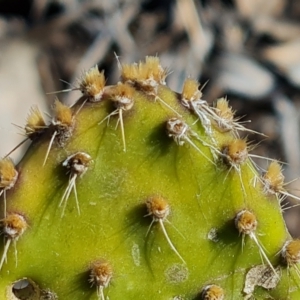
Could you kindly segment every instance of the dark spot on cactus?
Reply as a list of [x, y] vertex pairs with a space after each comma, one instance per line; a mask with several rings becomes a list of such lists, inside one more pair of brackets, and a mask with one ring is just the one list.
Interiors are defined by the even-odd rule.
[[56, 294], [48, 289], [44, 290], [39, 287], [34, 281], [28, 278], [24, 278], [14, 282], [8, 289], [7, 292], [7, 296], [9, 300], [57, 300], [58, 298]]
[[11, 285], [11, 289], [12, 295], [13, 295], [17, 298], [15, 299], [39, 299], [40, 290], [36, 283], [26, 278], [23, 278], [13, 283], [12, 287]]

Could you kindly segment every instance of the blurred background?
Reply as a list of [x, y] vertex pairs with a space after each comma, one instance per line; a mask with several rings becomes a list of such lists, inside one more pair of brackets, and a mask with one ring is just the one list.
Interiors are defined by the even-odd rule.
[[[83, 72], [96, 64], [104, 70], [109, 84], [118, 80], [118, 70], [115, 56], [115, 52], [122, 63], [136, 62], [148, 55], [159, 55], [163, 66], [168, 68], [171, 72], [167, 79], [168, 85], [177, 91], [181, 91], [183, 80], [188, 76], [198, 79], [205, 86], [203, 91], [205, 99], [210, 103], [219, 97], [227, 96], [241, 120], [252, 120], [246, 125], [254, 130], [265, 133], [268, 137], [246, 134], [253, 145], [260, 144], [253, 152], [258, 155], [266, 156], [288, 162], [284, 167], [284, 174], [287, 181], [300, 177], [300, 145], [299, 122], [300, 98], [300, 4], [298, 0], [147, 0], [0, 0], [0, 158], [6, 154], [24, 138], [20, 127], [24, 126], [30, 107], [37, 103], [42, 111], [50, 113], [55, 96], [48, 93], [74, 87]], [[285, 217], [292, 235], [296, 237], [300, 235], [300, 208], [286, 210]], [[81, 95], [79, 91], [57, 94], [60, 100], [70, 105]], [[299, 180], [295, 180], [288, 187], [288, 191], [300, 197]], [[11, 155], [16, 162], [22, 155], [24, 148], [20, 148]], [[255, 161], [264, 169], [268, 166], [268, 161], [260, 159]], [[292, 199], [289, 205], [300, 203]]]

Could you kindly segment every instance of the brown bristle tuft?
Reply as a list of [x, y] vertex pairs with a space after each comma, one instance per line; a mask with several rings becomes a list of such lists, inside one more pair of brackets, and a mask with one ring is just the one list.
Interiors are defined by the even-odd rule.
[[145, 62], [141, 62], [132, 64], [126, 64], [122, 65], [122, 70], [121, 77], [123, 82], [128, 82], [128, 83], [136, 85], [145, 91], [151, 94], [156, 94], [156, 90], [158, 85], [164, 85], [166, 84], [165, 80], [167, 73], [165, 69], [160, 65], [160, 61], [158, 57], [146, 56]]
[[125, 110], [123, 111], [130, 110], [133, 106], [134, 102], [133, 97], [134, 97], [135, 89], [131, 86], [129, 84], [119, 83], [112, 89], [111, 96], [111, 100], [115, 103], [116, 107]]
[[299, 263], [300, 261], [300, 240], [298, 239], [294, 239], [296, 240], [287, 241], [284, 245], [281, 251], [281, 254], [285, 262], [288, 266]]
[[12, 188], [14, 185], [17, 179], [18, 175], [18, 173], [11, 159], [9, 158], [3, 158], [5, 159], [0, 159], [0, 190], [2, 189], [6, 190]]
[[14, 239], [18, 239], [24, 232], [27, 229], [28, 225], [25, 219], [22, 215], [15, 213], [9, 213], [1, 222], [3, 227], [2, 231], [5, 236], [6, 237], [13, 240]]
[[265, 174], [264, 174], [262, 178], [264, 183], [264, 191], [267, 193], [271, 194], [275, 194], [280, 192], [284, 190], [284, 176], [282, 173], [282, 168], [280, 164], [276, 161], [272, 161], [269, 166]]
[[183, 138], [189, 133], [189, 129], [188, 125], [181, 120], [177, 118], [172, 118], [167, 121], [166, 126], [168, 136], [173, 138], [177, 144], [181, 145], [184, 143]]
[[90, 269], [90, 275], [89, 282], [93, 285], [94, 285], [98, 287], [106, 288], [109, 284], [112, 278], [113, 274], [112, 266], [106, 261], [102, 260], [93, 263]]
[[247, 143], [246, 140], [242, 139], [235, 139], [223, 147], [222, 152], [224, 154], [228, 164], [231, 165], [235, 164], [238, 165], [246, 161], [248, 157]]
[[140, 73], [142, 80], [145, 79], [143, 80], [151, 79], [160, 84], [165, 84], [165, 79], [167, 75], [167, 73], [165, 69], [160, 65], [160, 60], [158, 57], [152, 56], [147, 56], [145, 59], [145, 63], [140, 63]]
[[218, 116], [225, 121], [230, 123], [234, 121], [234, 112], [230, 106], [228, 100], [225, 98], [221, 98], [217, 100], [215, 106], [215, 111]]
[[31, 106], [30, 112], [27, 118], [25, 128], [25, 132], [28, 137], [32, 140], [34, 139], [42, 133], [47, 127], [46, 123], [41, 112], [37, 106], [33, 106], [32, 108]]
[[256, 230], [257, 226], [257, 221], [255, 215], [249, 211], [245, 210], [243, 210], [237, 214], [235, 218], [235, 225], [238, 230], [240, 234], [248, 234], [252, 233]]
[[152, 216], [154, 220], [165, 220], [168, 216], [170, 212], [170, 208], [167, 202], [163, 197], [159, 196], [155, 196], [150, 198], [146, 201], [147, 212], [148, 210], [148, 215]]
[[72, 174], [82, 175], [87, 171], [89, 164], [92, 161], [91, 156], [86, 153], [82, 152], [78, 152], [70, 156], [64, 161], [62, 165], [68, 169], [69, 169]]
[[199, 91], [199, 84], [196, 80], [189, 78], [187, 78], [184, 82], [183, 88], [181, 96], [184, 101], [194, 101], [198, 99], [201, 99], [202, 95], [202, 93], [203, 92]]
[[71, 127], [73, 123], [73, 116], [71, 108], [67, 106], [62, 103], [57, 99], [56, 98], [54, 105], [54, 121], [55, 125], [57, 125], [65, 127]]
[[204, 300], [223, 300], [224, 298], [224, 291], [220, 286], [212, 284], [213, 285], [208, 285], [204, 287], [201, 293], [201, 299]]
[[84, 95], [88, 97], [88, 100], [92, 102], [96, 102], [101, 100], [104, 92], [105, 86], [105, 80], [104, 71], [100, 72], [97, 65], [96, 66], [87, 71], [82, 77], [79, 87], [79, 88]]

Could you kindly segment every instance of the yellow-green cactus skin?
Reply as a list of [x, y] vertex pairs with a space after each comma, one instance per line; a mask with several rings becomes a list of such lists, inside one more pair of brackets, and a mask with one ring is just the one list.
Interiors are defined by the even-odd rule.
[[239, 137], [239, 130], [248, 130], [236, 121], [226, 99], [219, 99], [212, 108], [203, 100], [197, 81], [187, 78], [180, 94], [170, 90], [165, 83], [167, 73], [156, 57], [146, 57], [145, 61], [130, 65], [121, 65], [120, 83], [106, 87], [104, 74], [95, 67], [85, 73], [77, 87], [84, 94], [73, 107], [67, 107], [56, 99], [53, 109], [53, 117], [48, 125], [37, 108], [32, 109], [24, 130], [33, 143], [17, 167], [7, 156], [0, 162], [1, 226], [3, 238], [1, 242], [0, 299], [58, 299], [62, 300], [109, 299], [215, 300], [232, 299], [300, 299], [300, 279], [298, 265], [300, 258], [299, 241], [291, 238], [284, 223], [280, 201], [286, 192], [280, 166], [275, 160], [266, 172], [262, 172], [253, 164], [247, 141]]

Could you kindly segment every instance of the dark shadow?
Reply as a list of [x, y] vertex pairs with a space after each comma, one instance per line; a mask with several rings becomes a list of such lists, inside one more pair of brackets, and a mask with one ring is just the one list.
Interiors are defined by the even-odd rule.
[[[71, 284], [74, 288], [67, 293], [69, 295], [67, 296], [72, 296], [73, 292], [74, 294], [76, 293], [77, 295], [80, 291], [80, 294], [84, 294], [84, 296], [80, 299], [84, 300], [88, 300], [89, 299], [96, 294], [96, 286], [92, 286], [90, 282], [89, 284], [89, 270], [82, 272], [75, 275], [72, 281], [72, 284]], [[74, 299], [76, 298], [75, 296]]]
[[[43, 206], [38, 210], [42, 212], [41, 213], [39, 219], [37, 219], [38, 226], [40, 225], [44, 218], [46, 211], [51, 207], [49, 206], [56, 205], [55, 214], [56, 215], [58, 211], [62, 209], [59, 205], [60, 200], [63, 195], [64, 192], [68, 185], [69, 181], [69, 175], [67, 172], [66, 168], [62, 166], [62, 162], [55, 166], [54, 170], [50, 171], [54, 174], [51, 176], [55, 177], [57, 182], [59, 182], [59, 185], [54, 188], [49, 193], [49, 188], [46, 196], [45, 194], [46, 200], [43, 202]], [[53, 222], [55, 223], [57, 222], [56, 218], [52, 218]], [[53, 199], [56, 199], [57, 204], [53, 202]], [[70, 195], [71, 197], [72, 193], [72, 191]], [[66, 157], [64, 158], [67, 158], [67, 154]], [[61, 195], [61, 197], [58, 196]], [[57, 224], [54, 225], [57, 226]]]
[[152, 149], [152, 153], [154, 157], [163, 156], [170, 153], [169, 149], [175, 143], [173, 139], [169, 137], [168, 137], [166, 129], [166, 122], [163, 122], [155, 127], [152, 131], [150, 135], [148, 136], [147, 143]]
[[228, 220], [222, 227], [218, 229], [218, 239], [222, 242], [226, 244], [238, 243], [239, 241], [239, 234], [235, 226], [234, 219], [230, 220]]
[[134, 207], [128, 214], [128, 219], [132, 220], [136, 220], [134, 222], [135, 225], [143, 228], [147, 228], [149, 225], [149, 223], [150, 217], [144, 217], [148, 214], [147, 209], [146, 204], [142, 202]]
[[115, 249], [118, 249], [121, 245], [123, 243], [128, 239], [134, 235], [137, 231], [145, 232], [145, 236], [150, 223], [148, 218], [143, 216], [147, 215], [146, 205], [143, 203], [140, 204], [136, 206], [129, 212], [124, 220], [132, 220], [134, 220], [129, 222], [127, 221], [125, 223], [122, 230], [118, 231], [117, 231], [111, 235], [108, 239], [112, 239], [116, 236], [120, 235], [124, 237], [122, 241]]
[[201, 300], [205, 299], [203, 296], [203, 292], [202, 291], [200, 292], [195, 296], [190, 299], [192, 300]]

